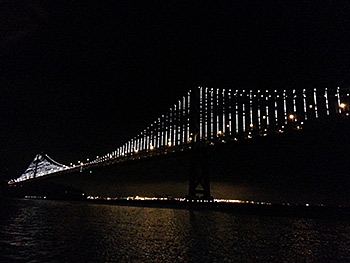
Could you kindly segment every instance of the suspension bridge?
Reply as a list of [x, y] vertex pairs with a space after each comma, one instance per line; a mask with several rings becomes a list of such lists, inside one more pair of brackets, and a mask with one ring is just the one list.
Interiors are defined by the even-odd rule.
[[302, 130], [305, 124], [316, 119], [325, 119], [338, 115], [349, 116], [350, 94], [350, 88], [335, 88], [291, 90], [248, 90], [216, 89], [199, 87], [189, 91], [181, 98], [165, 113], [138, 134], [109, 153], [91, 160], [80, 161], [76, 164], [65, 165], [57, 162], [44, 153], [37, 154], [32, 162], [21, 176], [8, 182], [10, 186], [66, 174], [86, 172], [101, 167], [113, 166], [130, 161], [183, 152], [189, 153], [191, 157], [191, 163], [188, 179], [189, 185], [188, 198], [211, 198], [210, 185], [210, 175], [205, 165], [206, 161], [205, 150], [215, 145], [247, 140], [257, 137], [262, 137], [274, 134], [284, 133], [289, 130]]

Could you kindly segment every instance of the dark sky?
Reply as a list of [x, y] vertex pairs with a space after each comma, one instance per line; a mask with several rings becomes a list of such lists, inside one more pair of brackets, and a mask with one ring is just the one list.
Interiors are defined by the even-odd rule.
[[26, 168], [37, 153], [44, 151], [59, 162], [68, 163], [106, 153], [115, 149], [123, 142], [137, 134], [163, 113], [188, 90], [197, 86], [236, 88], [270, 88], [277, 89], [348, 86], [350, 82], [350, 2], [346, 1], [133, 1], [12, 1], [0, 1], [0, 82], [1, 88], [0, 143], [1, 173], [8, 177], [17, 177]]

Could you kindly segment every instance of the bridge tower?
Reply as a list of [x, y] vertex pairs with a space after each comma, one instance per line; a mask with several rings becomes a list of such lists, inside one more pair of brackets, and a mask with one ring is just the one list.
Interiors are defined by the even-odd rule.
[[210, 191], [210, 174], [209, 170], [207, 148], [203, 146], [200, 140], [200, 108], [200, 103], [199, 88], [192, 90], [191, 94], [190, 115], [190, 124], [191, 146], [191, 154], [189, 174], [189, 193], [187, 198], [192, 200], [195, 199], [203, 199], [207, 200], [212, 199]]
[[39, 159], [39, 155], [37, 155], [34, 161], [33, 161], [35, 165], [33, 173], [33, 178], [36, 178], [37, 176], [38, 165], [40, 161]]

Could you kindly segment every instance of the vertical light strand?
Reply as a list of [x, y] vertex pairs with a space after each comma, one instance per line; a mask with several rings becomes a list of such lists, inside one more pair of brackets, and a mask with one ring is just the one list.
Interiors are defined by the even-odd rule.
[[173, 118], [173, 142], [174, 146], [176, 145], [177, 141], [176, 142], [177, 136], [177, 106], [175, 103], [174, 107]]
[[143, 132], [142, 132], [137, 136], [138, 140], [138, 150], [141, 151], [142, 149], [143, 136]]
[[223, 89], [222, 94], [222, 121], [223, 133], [226, 134], [226, 112], [225, 105], [226, 107], [225, 102], [225, 89]]
[[216, 89], [216, 130], [215, 134], [217, 135], [220, 129], [219, 126], [219, 121], [220, 123], [219, 116], [219, 89]]
[[151, 150], [154, 146], [153, 139], [153, 124], [151, 124], [150, 137], [150, 148]]
[[258, 111], [258, 129], [260, 132], [261, 128], [261, 111], [260, 106], [261, 108], [260, 101], [260, 90], [258, 90], [257, 99], [257, 101], [258, 105], [257, 103]]
[[246, 106], [244, 101], [243, 99], [242, 106], [242, 124], [243, 132], [247, 131], [246, 130], [246, 111], [245, 106]]
[[182, 123], [182, 144], [186, 143], [186, 133], [185, 135], [186, 127], [186, 104], [185, 97], [183, 97], [183, 103], [182, 101], [183, 106], [182, 119], [183, 120]]
[[160, 149], [163, 145], [163, 141], [162, 126], [162, 121], [163, 115], [159, 118], [158, 119], [158, 127], [159, 139], [158, 137], [159, 141], [159, 147]]
[[159, 148], [157, 147], [158, 135], [158, 130], [157, 121], [154, 121], [153, 126], [154, 124], [153, 129], [154, 129], [153, 134], [153, 142], [152, 144], [154, 148], [155, 149]]
[[153, 124], [150, 125], [149, 134], [149, 149], [150, 151], [153, 147]]
[[150, 151], [154, 146], [153, 141], [153, 124], [150, 125], [149, 136], [149, 147]]
[[173, 130], [172, 132], [173, 119], [173, 115], [172, 108], [170, 108], [170, 112], [169, 123], [169, 136], [168, 140], [170, 145], [173, 145], [173, 138], [172, 140], [173, 136], [172, 134]]
[[158, 118], [157, 129], [157, 148], [160, 148], [161, 134], [160, 132], [161, 128], [161, 122], [160, 118]]
[[208, 138], [208, 94], [207, 96], [208, 92], [208, 88], [205, 88], [204, 99], [204, 136], [207, 141]]
[[147, 138], [146, 147], [148, 152], [150, 149], [150, 143], [151, 145], [150, 138], [150, 127], [147, 127]]
[[265, 107], [266, 105], [266, 127], [268, 130], [269, 126], [269, 97], [268, 90], [266, 90], [266, 97], [265, 99], [266, 103]]
[[188, 92], [187, 99], [187, 136], [188, 136], [187, 140], [189, 143], [189, 137], [191, 136], [190, 133], [190, 102], [191, 104], [190, 96], [190, 92]]
[[340, 89], [338, 86], [337, 89], [336, 93], [338, 105], [337, 106], [339, 113], [341, 113], [341, 108], [339, 107], [341, 103], [340, 98]]
[[329, 114], [329, 107], [328, 94], [328, 90], [329, 89], [325, 88], [325, 95], [324, 96], [326, 100], [326, 112], [328, 116]]
[[177, 108], [177, 145], [180, 145], [181, 135], [180, 137], [181, 121], [181, 106], [180, 101], [178, 101]]
[[143, 151], [144, 149], [144, 138], [145, 134], [144, 136], [144, 130], [141, 134], [140, 143], [140, 151]]
[[214, 108], [214, 92], [212, 88], [210, 93], [211, 95], [211, 111], [210, 109], [211, 113], [210, 111], [211, 117], [211, 126], [210, 124], [211, 130], [211, 136], [210, 136], [212, 140], [214, 137], [214, 111], [213, 112]]
[[235, 106], [236, 120], [235, 118], [236, 130], [236, 135], [238, 135], [239, 131], [239, 119], [238, 104], [238, 95], [237, 91], [238, 92], [236, 89], [236, 94], [234, 95], [236, 95]]
[[286, 90], [284, 90], [283, 93], [283, 98], [284, 106], [283, 104], [284, 108], [284, 117], [285, 123], [286, 125], [288, 120], [287, 111], [287, 99]]
[[200, 121], [199, 126], [200, 124], [199, 131], [199, 138], [200, 142], [202, 140], [203, 128], [203, 91], [202, 87], [199, 87], [199, 95], [200, 93], [199, 100], [199, 123]]
[[166, 142], [165, 141], [165, 115], [162, 115], [161, 122], [161, 145], [162, 147], [165, 146]]
[[165, 116], [165, 145], [169, 144], [168, 143], [169, 133], [169, 126], [168, 128], [169, 124], [169, 114], [168, 112]]
[[277, 90], [275, 90], [274, 100], [275, 114], [275, 125], [276, 127], [280, 126], [278, 124], [278, 105], [277, 103], [279, 96], [277, 92]]
[[297, 90], [293, 89], [293, 111], [295, 115], [297, 113], [296, 102], [296, 98], [297, 94], [296, 96], [296, 91]]
[[155, 121], [154, 122], [154, 143], [153, 145], [156, 150], [158, 148], [157, 144], [158, 146], [158, 124], [157, 120]]
[[306, 92], [304, 88], [303, 90], [303, 98], [304, 110], [305, 118], [304, 116], [305, 120], [307, 120], [307, 112], [306, 97]]
[[181, 145], [181, 126], [182, 128], [181, 121], [181, 117], [182, 111], [181, 106], [181, 102], [179, 99], [178, 104], [177, 121], [177, 127], [178, 131], [177, 138], [178, 141], [177, 145]]
[[314, 100], [315, 114], [316, 118], [318, 118], [318, 114], [317, 101], [317, 91], [315, 87], [314, 89], [314, 93], [313, 96], [314, 94], [313, 98], [314, 96]]
[[152, 127], [152, 136], [153, 134], [152, 139], [152, 143], [153, 149], [156, 148], [156, 139], [157, 137], [155, 125], [153, 122]]
[[231, 104], [232, 106], [232, 101], [231, 101], [232, 99], [231, 90], [229, 90], [228, 96], [229, 108], [228, 106], [229, 114], [229, 133], [231, 136], [232, 124], [232, 109]]
[[250, 114], [249, 123], [250, 121], [249, 127], [252, 128], [253, 128], [253, 97], [252, 90], [250, 90], [249, 93], [249, 108]]
[[144, 150], [143, 145], [143, 139], [144, 141], [143, 133], [141, 133], [140, 144], [140, 151], [143, 151]]

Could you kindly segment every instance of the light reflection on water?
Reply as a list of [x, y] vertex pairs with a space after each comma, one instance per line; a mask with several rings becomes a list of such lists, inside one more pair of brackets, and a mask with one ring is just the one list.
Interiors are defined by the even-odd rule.
[[47, 201], [41, 200], [11, 200], [9, 204], [1, 206], [0, 231], [0, 262], [346, 262], [350, 261], [350, 223], [343, 221], [275, 217], [249, 216], [212, 211], [195, 211], [176, 209], [144, 208], [87, 204], [83, 203]]

